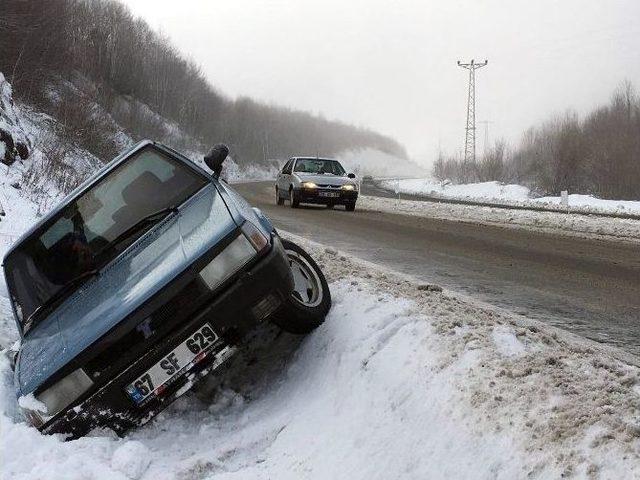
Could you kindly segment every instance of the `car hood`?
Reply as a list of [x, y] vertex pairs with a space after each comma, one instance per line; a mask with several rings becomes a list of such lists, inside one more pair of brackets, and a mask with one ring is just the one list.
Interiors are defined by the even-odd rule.
[[166, 285], [198, 258], [236, 228], [235, 224], [222, 198], [213, 184], [209, 184], [179, 208], [178, 212], [148, 231], [110, 264], [103, 269], [98, 277], [91, 280], [68, 298], [45, 319], [30, 331], [23, 340], [16, 370], [16, 386], [22, 395], [30, 393], [39, 387], [43, 382], [116, 325]]
[[302, 182], [313, 182], [319, 185], [324, 185], [341, 186], [345, 184], [354, 184], [356, 180], [345, 176], [337, 176], [329, 174], [316, 174], [298, 173], [298, 172], [294, 174], [297, 175]]

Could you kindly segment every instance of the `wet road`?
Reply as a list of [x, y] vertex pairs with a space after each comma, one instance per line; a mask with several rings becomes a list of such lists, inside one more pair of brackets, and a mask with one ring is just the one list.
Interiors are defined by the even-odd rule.
[[544, 321], [601, 342], [616, 345], [633, 354], [640, 355], [640, 246], [588, 239], [580, 239], [492, 226], [364, 211], [346, 212], [340, 207], [330, 211], [320, 207], [293, 209], [288, 206], [275, 206], [272, 182], [259, 182], [233, 186], [252, 204], [259, 207], [271, 218], [277, 227], [335, 247], [365, 259], [468, 294], [474, 297], [524, 315]]

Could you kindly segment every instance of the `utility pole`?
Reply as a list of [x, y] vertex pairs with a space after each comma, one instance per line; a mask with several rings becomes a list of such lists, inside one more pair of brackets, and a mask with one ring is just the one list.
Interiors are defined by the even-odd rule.
[[468, 70], [469, 70], [468, 102], [467, 109], [466, 131], [464, 161], [463, 166], [465, 171], [463, 174], [467, 176], [469, 164], [475, 164], [476, 157], [475, 138], [475, 70], [485, 66], [489, 63], [486, 59], [483, 63], [477, 63], [472, 59], [470, 63], [462, 63], [458, 60], [457, 65]]

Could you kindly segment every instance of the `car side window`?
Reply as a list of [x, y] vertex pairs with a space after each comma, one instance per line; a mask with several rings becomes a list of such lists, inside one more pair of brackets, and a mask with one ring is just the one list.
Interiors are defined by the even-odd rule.
[[292, 168], [293, 160], [289, 160], [285, 165], [283, 168], [282, 173], [285, 174], [291, 174], [292, 170]]

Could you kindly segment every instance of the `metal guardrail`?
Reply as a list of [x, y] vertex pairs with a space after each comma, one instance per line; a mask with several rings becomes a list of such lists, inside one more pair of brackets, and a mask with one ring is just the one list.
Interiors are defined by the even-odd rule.
[[[640, 220], [640, 214], [623, 213], [615, 212], [603, 212], [574, 208], [557, 208], [546, 206], [526, 205], [503, 203], [480, 201], [445, 197], [437, 195], [416, 194], [400, 193], [402, 199], [440, 203], [457, 204], [515, 210], [523, 210], [591, 216], [636, 220]], [[379, 196], [390, 198], [398, 198], [399, 194], [394, 191], [379, 184], [380, 180], [388, 180], [390, 179], [371, 179], [363, 180], [361, 192], [366, 195]]]

